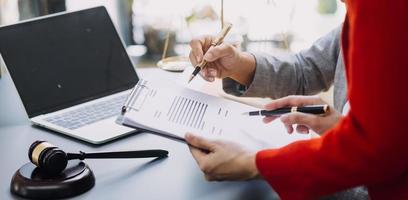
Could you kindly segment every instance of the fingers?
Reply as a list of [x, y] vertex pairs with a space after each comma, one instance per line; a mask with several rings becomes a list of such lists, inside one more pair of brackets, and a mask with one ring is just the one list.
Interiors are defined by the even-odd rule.
[[202, 150], [207, 150], [211, 151], [212, 149], [212, 144], [207, 140], [203, 138], [190, 133], [188, 133], [185, 135], [185, 139], [189, 145], [189, 148], [191, 153], [196, 161], [200, 167], [201, 169], [206, 162], [205, 160], [208, 155], [208, 153]]
[[[307, 126], [301, 125], [297, 125], [296, 128], [296, 130], [298, 133], [307, 134], [309, 133], [309, 128]], [[263, 120], [264, 123], [269, 123], [274, 120], [280, 117], [276, 116], [272, 116], [270, 117], [264, 117]], [[286, 128], [288, 133], [290, 134], [293, 133], [294, 130], [292, 124], [285, 124], [285, 128]]]
[[202, 151], [202, 150], [197, 148], [193, 146], [189, 146], [190, 151], [193, 157], [200, 166], [200, 163], [206, 162], [203, 160], [205, 160], [205, 156], [208, 154]]
[[185, 141], [186, 139], [187, 143], [193, 146], [198, 148], [199, 149], [211, 151], [214, 149], [214, 145], [211, 141], [199, 136], [195, 135], [191, 133], [187, 133], [185, 136]]
[[215, 80], [215, 76], [212, 76], [213, 72], [211, 73], [210, 74], [211, 68], [207, 67], [203, 69], [202, 69], [199, 74], [201, 75], [201, 77], [207, 81], [212, 82]]
[[221, 58], [231, 56], [232, 59], [234, 59], [233, 56], [238, 54], [236, 48], [229, 44], [222, 44], [215, 47], [211, 47], [211, 43], [213, 39], [210, 35], [199, 39], [195, 39], [190, 42], [191, 51], [189, 55], [189, 59], [194, 66], [201, 62], [204, 58], [208, 63], [205, 68], [200, 71], [200, 74], [206, 81], [213, 82], [217, 76], [218, 77], [221, 78], [223, 71], [219, 68], [220, 64], [216, 65], [214, 61], [216, 61]]
[[209, 154], [208, 153], [203, 151], [203, 149], [208, 150], [211, 152], [213, 148], [213, 144], [209, 141], [199, 136], [197, 136], [193, 134], [187, 133], [185, 137], [186, 141], [190, 144], [189, 148], [191, 152], [199, 167], [204, 173], [206, 180], [211, 181], [217, 180], [215, 176], [211, 174], [213, 163], [207, 158], [209, 158]]
[[283, 98], [277, 99], [268, 104], [265, 105], [265, 109], [270, 110], [272, 110], [284, 107], [295, 106], [299, 106], [310, 105], [326, 103], [317, 96], [288, 96]]
[[197, 65], [198, 63], [197, 58], [194, 54], [193, 51], [190, 51], [189, 56], [190, 62], [192, 63], [193, 67]]
[[214, 68], [210, 67], [207, 69], [208, 75], [210, 77], [217, 77], [218, 73], [218, 70]]
[[190, 54], [190, 60], [194, 66], [195, 65], [198, 64], [200, 62], [201, 62], [203, 55], [203, 48], [204, 42], [202, 40], [204, 39], [195, 39], [190, 42], [191, 51]]
[[[308, 127], [312, 129], [315, 129], [316, 124], [319, 120], [318, 116], [310, 114], [300, 113], [301, 112], [297, 112], [295, 113], [290, 113], [282, 116], [281, 119], [282, 123], [284, 123], [286, 127], [287, 126], [291, 126], [293, 131], [293, 129], [292, 125], [296, 124], [301, 125]], [[300, 132], [304, 131], [304, 128], [300, 128]]]
[[294, 130], [292, 125], [284, 124], [286, 129], [289, 134], [292, 134]]
[[280, 116], [271, 116], [269, 117], [264, 117], [263, 120], [264, 123], [269, 123], [278, 118]]
[[191, 51], [189, 57], [193, 65], [197, 65], [198, 63], [202, 61], [204, 52], [206, 52], [210, 46], [213, 39], [213, 37], [211, 36], [206, 36], [198, 39], [193, 39], [190, 43]]
[[210, 66], [205, 68], [200, 71], [200, 74], [206, 81], [213, 82], [218, 75], [219, 74], [217, 69], [213, 67]]
[[236, 47], [235, 49], [232, 45], [223, 43], [224, 44], [219, 45], [209, 49], [205, 54], [204, 57], [205, 60], [209, 62], [213, 62], [219, 59], [220, 58], [228, 56], [232, 56], [235, 55], [236, 51]]
[[309, 132], [309, 128], [307, 126], [301, 125], [297, 125], [296, 127], [296, 131], [299, 133], [304, 134], [308, 134]]
[[[191, 51], [189, 57], [191, 62], [194, 66], [201, 62], [202, 61], [204, 52], [208, 49], [211, 43], [212, 39], [213, 38], [209, 36], [198, 39], [195, 39], [190, 42]], [[200, 74], [205, 81], [213, 82], [217, 76], [217, 71], [209, 67], [206, 67], [200, 71]]]

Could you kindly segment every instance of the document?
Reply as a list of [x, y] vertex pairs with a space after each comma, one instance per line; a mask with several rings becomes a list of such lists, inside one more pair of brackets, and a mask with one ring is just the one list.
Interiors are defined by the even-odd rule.
[[309, 139], [310, 135], [303, 135], [297, 134], [289, 135], [281, 124], [276, 122], [271, 124], [264, 124], [261, 117], [246, 116], [241, 114], [250, 111], [257, 110], [257, 108], [229, 100], [199, 92], [178, 84], [162, 81], [150, 81], [141, 79], [131, 93], [123, 109], [122, 115], [117, 119], [118, 123], [132, 127], [151, 131], [183, 140], [186, 133], [189, 132], [209, 138], [230, 140], [247, 146], [256, 149], [261, 149], [269, 147], [279, 147], [297, 140], [305, 139]]

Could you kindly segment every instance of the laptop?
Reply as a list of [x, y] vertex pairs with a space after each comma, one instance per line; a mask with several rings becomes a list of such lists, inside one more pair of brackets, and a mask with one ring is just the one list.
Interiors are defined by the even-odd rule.
[[139, 80], [131, 61], [105, 7], [98, 7], [74, 12], [67, 12], [38, 18], [11, 25], [0, 27], [0, 53], [22, 101], [28, 116], [33, 124], [95, 144], [100, 144], [131, 133], [136, 130], [115, 123], [116, 118], [131, 89]]

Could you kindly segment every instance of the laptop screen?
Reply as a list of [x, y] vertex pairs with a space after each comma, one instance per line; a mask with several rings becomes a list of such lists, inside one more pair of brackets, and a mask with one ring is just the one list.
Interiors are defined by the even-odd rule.
[[66, 13], [25, 22], [0, 28], [0, 52], [13, 80], [27, 112], [30, 118], [31, 117], [65, 108], [91, 100], [129, 89], [137, 83], [138, 77], [108, 14], [104, 6], [71, 13]]

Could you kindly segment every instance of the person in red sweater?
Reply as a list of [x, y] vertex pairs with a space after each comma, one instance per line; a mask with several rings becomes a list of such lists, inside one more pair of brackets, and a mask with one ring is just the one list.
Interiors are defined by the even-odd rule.
[[[305, 141], [299, 141], [278, 149], [270, 149], [257, 152], [249, 152], [237, 144], [223, 141], [208, 140], [193, 134], [186, 134], [186, 141], [191, 145], [209, 151], [204, 152], [196, 148], [190, 148], [193, 155], [208, 180], [245, 180], [258, 177], [263, 177], [279, 195], [283, 199], [312, 199], [354, 186], [365, 185], [372, 199], [408, 199], [408, 158], [407, 131], [405, 123], [407, 118], [408, 106], [404, 105], [408, 100], [406, 75], [408, 71], [408, 26], [408, 1], [404, 0], [387, 1], [373, 0], [346, 0], [348, 13], [343, 27], [342, 38], [342, 45], [347, 75], [350, 106], [350, 111], [335, 127], [327, 131], [322, 137]], [[292, 101], [291, 105], [296, 105], [300, 102]]]

